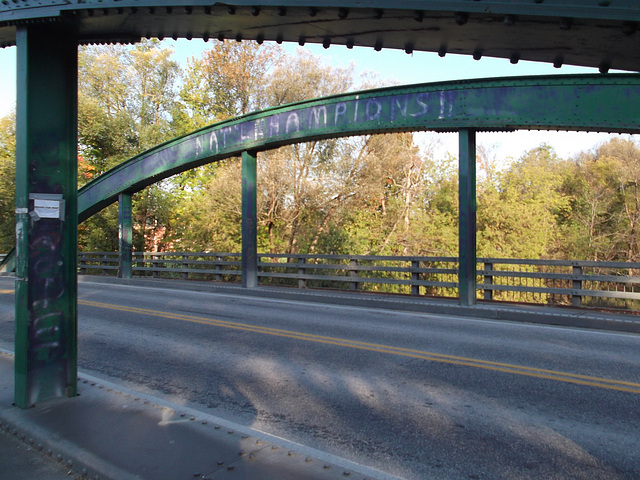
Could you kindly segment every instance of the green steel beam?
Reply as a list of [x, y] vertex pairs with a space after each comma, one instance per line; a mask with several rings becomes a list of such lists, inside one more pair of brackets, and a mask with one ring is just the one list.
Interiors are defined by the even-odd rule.
[[256, 195], [257, 189], [257, 152], [253, 151], [244, 151], [242, 154], [242, 284], [244, 288], [255, 288], [258, 284], [257, 230], [257, 199]]
[[325, 0], [314, 2], [295, 0], [229, 0], [222, 2], [202, 0], [4, 0], [0, 4], [0, 46], [15, 45], [16, 25], [64, 18], [74, 23], [82, 43], [110, 41], [136, 42], [142, 37], [209, 38], [322, 44], [326, 47], [337, 45], [400, 49], [410, 53], [417, 51], [473, 55], [476, 60], [484, 56], [507, 58], [513, 63], [523, 60], [590, 66], [605, 71], [611, 68], [640, 71], [640, 36], [636, 33], [640, 19], [640, 3], [636, 0], [369, 0]]
[[640, 133], [640, 75], [621, 74], [617, 75], [579, 75], [459, 81], [387, 88], [333, 96], [269, 109], [215, 124], [158, 146], [126, 161], [83, 187], [79, 192], [79, 221], [83, 220], [115, 201], [122, 191], [135, 192], [172, 175], [204, 164], [239, 155], [248, 150], [268, 150], [284, 145], [327, 138], [355, 135], [423, 130], [452, 131], [469, 128], [479, 131], [529, 129], [600, 131], [627, 133]]
[[18, 52], [17, 61], [18, 83], [17, 95], [16, 176], [16, 274], [15, 404], [21, 408], [26, 408], [41, 400], [63, 396], [75, 396], [77, 391], [77, 285], [76, 281], [77, 261], [77, 135], [76, 131], [77, 79], [77, 41], [68, 25], [48, 24], [19, 27], [17, 34]]
[[119, 208], [119, 239], [120, 267], [118, 273], [118, 278], [132, 278], [132, 249], [133, 235], [132, 212], [132, 194], [124, 192], [119, 194], [118, 200]]
[[459, 287], [459, 303], [464, 306], [470, 306], [476, 304], [476, 176], [476, 132], [472, 129], [460, 129], [459, 134], [459, 265], [459, 273], [458, 277]]

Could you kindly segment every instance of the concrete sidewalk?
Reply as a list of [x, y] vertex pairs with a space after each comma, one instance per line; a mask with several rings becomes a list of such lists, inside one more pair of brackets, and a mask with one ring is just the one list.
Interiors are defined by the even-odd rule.
[[[194, 410], [176, 405], [85, 375], [79, 377], [79, 397], [50, 400], [25, 411], [13, 406], [13, 356], [9, 353], [0, 351], [0, 444], [3, 448], [0, 457], [0, 472], [10, 472], [10, 479], [46, 479], [79, 478], [125, 480], [259, 479], [264, 480], [311, 479], [393, 479], [397, 478], [339, 458], [252, 430]], [[5, 445], [12, 449], [10, 455], [4, 450]]]

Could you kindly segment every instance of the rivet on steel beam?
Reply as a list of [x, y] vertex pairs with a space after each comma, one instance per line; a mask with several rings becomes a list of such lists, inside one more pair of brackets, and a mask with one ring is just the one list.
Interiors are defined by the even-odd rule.
[[611, 67], [611, 63], [608, 61], [602, 61], [599, 67], [599, 72], [602, 74], [607, 74]]
[[287, 11], [286, 7], [282, 7], [282, 6], [277, 8], [277, 12], [279, 16], [286, 16], [287, 12]]
[[561, 68], [563, 64], [564, 60], [563, 56], [562, 55], [558, 55], [554, 60], [553, 64], [554, 68]]
[[202, 36], [202, 38], [205, 43], [208, 42], [209, 38], [209, 34], [208, 33], [204, 33]]
[[482, 57], [483, 53], [482, 49], [476, 49], [473, 53], [473, 59], [476, 60], [480, 60]]
[[258, 16], [260, 13], [260, 7], [258, 6], [253, 6], [251, 9], [251, 14], [254, 16]]
[[218, 41], [224, 42], [223, 41], [225, 40], [225, 36], [224, 33], [220, 32], [219, 32], [217, 37]]
[[378, 40], [375, 42], [374, 49], [376, 51], [381, 51], [383, 47], [383, 43], [382, 40]]
[[469, 14], [465, 12], [456, 12], [454, 15], [455, 22], [456, 24], [461, 26], [466, 24], [467, 23], [469, 18]]
[[563, 30], [570, 30], [573, 24], [573, 19], [571, 18], [564, 17], [560, 19], [560, 29]]
[[160, 33], [162, 34], [158, 34], [157, 39], [158, 37], [158, 40], [162, 41], [164, 38], [164, 34]]
[[425, 15], [423, 11], [415, 11], [413, 16], [414, 20], [418, 22], [422, 22], [424, 18]]
[[443, 45], [439, 47], [438, 51], [438, 55], [441, 57], [445, 57], [445, 56], [447, 52], [447, 46], [445, 45]]
[[243, 36], [242, 32], [238, 32], [235, 38], [236, 42], [242, 42]]
[[347, 38], [346, 47], [349, 49], [353, 49], [355, 42], [353, 38], [349, 38], [348, 40]]
[[185, 36], [186, 39], [190, 41], [190, 39], [191, 41], [193, 37], [192, 33], [187, 33]]
[[341, 19], [345, 19], [348, 17], [349, 13], [349, 9], [347, 8], [340, 8], [338, 12], [338, 17]]
[[516, 17], [513, 15], [505, 15], [504, 20], [504, 25], [509, 26], [513, 26], [516, 22]]
[[308, 12], [309, 16], [314, 17], [317, 15], [318, 11], [318, 9], [314, 7], [309, 7]]
[[263, 44], [265, 37], [263, 33], [259, 33], [256, 38], [256, 42], [261, 45], [262, 44]]
[[298, 40], [298, 44], [301, 46], [304, 46], [306, 42], [306, 41], [305, 37], [301, 35]]
[[327, 37], [327, 38], [324, 39], [322, 44], [325, 49], [328, 49], [330, 47], [331, 43], [331, 39]]
[[179, 37], [177, 33], [174, 33], [172, 36], [173, 40], [176, 41], [177, 41], [177, 40]]
[[228, 6], [228, 8], [227, 10], [230, 15], [235, 15], [236, 11], [236, 7], [234, 6]]
[[184, 8], [185, 14], [190, 15], [191, 15], [193, 11], [193, 7], [191, 6], [185, 6]]
[[414, 50], [414, 44], [410, 42], [406, 42], [404, 48], [405, 53], [410, 54], [412, 54]]
[[622, 31], [624, 35], [628, 36], [632, 35], [637, 32], [638, 27], [638, 23], [636, 22], [624, 22], [622, 26]]
[[283, 43], [283, 36], [282, 34], [278, 34], [276, 38], [276, 43], [281, 44]]
[[377, 19], [381, 19], [384, 15], [384, 10], [382, 9], [376, 9], [374, 12], [374, 18]]
[[515, 65], [516, 64], [519, 62], [520, 58], [520, 53], [518, 52], [513, 52], [510, 57], [510, 63]]

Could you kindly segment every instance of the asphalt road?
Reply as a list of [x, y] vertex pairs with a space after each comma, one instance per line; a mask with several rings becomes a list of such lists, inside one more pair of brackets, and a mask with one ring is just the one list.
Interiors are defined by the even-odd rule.
[[[79, 293], [79, 367], [82, 371], [282, 437], [409, 479], [640, 479], [640, 336], [636, 335], [371, 309], [206, 293], [81, 282]], [[13, 349], [13, 300], [11, 279], [0, 280], [0, 347]]]

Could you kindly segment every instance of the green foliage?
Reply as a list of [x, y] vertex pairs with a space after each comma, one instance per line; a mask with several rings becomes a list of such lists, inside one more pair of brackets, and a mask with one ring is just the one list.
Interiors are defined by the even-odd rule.
[[15, 206], [15, 115], [12, 114], [0, 119], [0, 252], [5, 253], [9, 251], [15, 244], [15, 218], [14, 214]]

